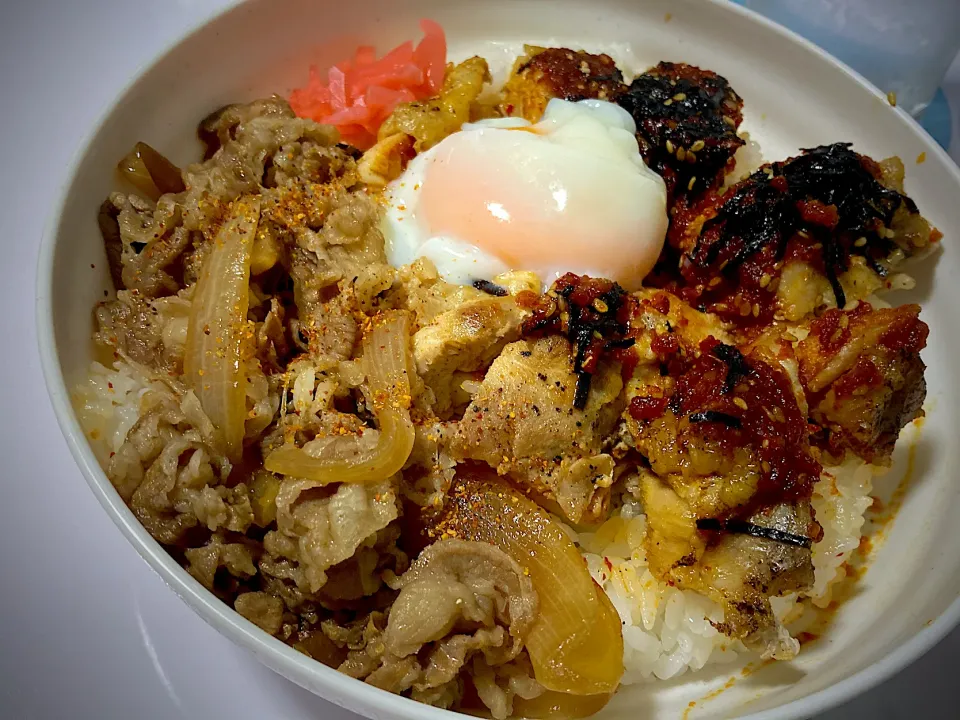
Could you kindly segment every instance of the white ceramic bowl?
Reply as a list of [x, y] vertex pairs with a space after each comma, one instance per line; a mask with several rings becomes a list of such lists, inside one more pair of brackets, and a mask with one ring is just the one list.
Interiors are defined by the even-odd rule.
[[[923, 301], [923, 317], [930, 325], [928, 418], [920, 437], [903, 437], [897, 465], [887, 478], [888, 493], [911, 465], [915, 475], [900, 512], [856, 596], [844, 604], [827, 638], [806, 648], [796, 662], [764, 667], [713, 699], [695, 705], [691, 719], [746, 715], [754, 720], [808, 717], [873, 686], [922, 654], [960, 619], [959, 493], [953, 475], [960, 462], [960, 445], [954, 437], [960, 394], [951, 362], [960, 352], [955, 308], [960, 304], [960, 258], [952, 243], [960, 233], [960, 171], [918, 126], [861, 79], [803, 40], [737, 7], [718, 0], [577, 0], [468, 2], [368, 0], [362, 3], [257, 0], [232, 8], [191, 33], [134, 80], [96, 126], [76, 160], [43, 242], [39, 271], [38, 325], [45, 376], [61, 427], [80, 468], [103, 507], [140, 554], [201, 617], [282, 675], [338, 704], [372, 718], [453, 718], [451, 714], [382, 692], [316, 663], [262, 632], [221, 603], [178, 566], [133, 517], [98, 466], [71, 409], [67, 389], [82, 376], [91, 359], [91, 308], [111, 288], [96, 220], [97, 207], [114, 185], [114, 164], [137, 140], [144, 139], [184, 165], [200, 155], [193, 128], [201, 117], [224, 104], [286, 90], [303, 81], [310, 62], [326, 66], [348, 54], [362, 40], [386, 48], [418, 34], [417, 19], [430, 16], [446, 26], [454, 58], [477, 52], [504, 66], [522, 41], [606, 50], [637, 70], [662, 59], [695, 63], [722, 73], [745, 99], [746, 127], [771, 160], [820, 143], [846, 139], [871, 156], [901, 155], [908, 168], [907, 190], [945, 235], [946, 253], [919, 269], [918, 289], [897, 299]], [[603, 712], [603, 718], [675, 718], [729, 676], [715, 674], [624, 688]]]

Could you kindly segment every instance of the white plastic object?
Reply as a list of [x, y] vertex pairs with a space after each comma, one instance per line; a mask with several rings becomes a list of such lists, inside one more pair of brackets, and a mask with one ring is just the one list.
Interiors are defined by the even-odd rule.
[[948, 68], [960, 50], [960, 0], [745, 0], [744, 4], [811, 40], [862, 74], [884, 92], [895, 94], [897, 104], [915, 117], [919, 117], [933, 98]]

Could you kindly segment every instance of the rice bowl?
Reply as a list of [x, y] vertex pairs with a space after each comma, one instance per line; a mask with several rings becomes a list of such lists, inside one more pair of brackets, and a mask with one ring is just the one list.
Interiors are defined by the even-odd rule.
[[[671, 630], [675, 627], [673, 620], [675, 616], [682, 608], [679, 607], [679, 600], [675, 597], [664, 597], [663, 602], [663, 616], [656, 616], [652, 619], [648, 616], [644, 618], [642, 610], [639, 614], [639, 621], [633, 625], [639, 629], [644, 628], [641, 632], [645, 632], [652, 629], [655, 635], [659, 635], [659, 639], [663, 640], [664, 635], [663, 630], [664, 627]], [[863, 503], [862, 498], [864, 494], [869, 493], [869, 487], [868, 483], [863, 481], [857, 482], [849, 480], [840, 480], [838, 484], [850, 483], [850, 505], [852, 509], [850, 512], [850, 526], [852, 529], [847, 531], [845, 547], [849, 547], [851, 540], [857, 531], [857, 515], [863, 512]], [[668, 662], [664, 660], [660, 662], [659, 674], [665, 676], [671, 676], [673, 673], [668, 666], [679, 661], [683, 658], [673, 658]], [[689, 664], [696, 666], [701, 660], [706, 661], [703, 657], [703, 650], [699, 650], [699, 655], [692, 650], [690, 654], [690, 661], [684, 661], [684, 665]], [[586, 547], [592, 547], [597, 551], [604, 549], [601, 545], [601, 541], [596, 538], [585, 538], [582, 544]], [[643, 577], [642, 569], [643, 565], [641, 559], [632, 558], [628, 561], [632, 564], [633, 571], [639, 577]], [[612, 578], [602, 578], [603, 570], [594, 562], [592, 569], [596, 570], [594, 574], [596, 578], [611, 584], [617, 581]], [[622, 618], [625, 613], [635, 617], [638, 613], [632, 609], [621, 606], [617, 608], [620, 614]], [[948, 226], [943, 217], [938, 217], [935, 212], [931, 212], [940, 227], [946, 230]], [[914, 191], [925, 209], [929, 201], [928, 202], [926, 194]], [[910, 168], [908, 171], [908, 178], [912, 178], [914, 170], [919, 171], [928, 169], [926, 168]], [[644, 645], [644, 640], [637, 635], [636, 647], [641, 649]], [[629, 546], [626, 548], [614, 548], [624, 555], [629, 555]], [[768, 145], [761, 140], [760, 144], [769, 158]], [[910, 156], [906, 153], [913, 151], [910, 149], [901, 151], [898, 147], [898, 152], [903, 155], [905, 159]], [[707, 67], [714, 66], [719, 67], [716, 62], [703, 62]], [[655, 658], [650, 663], [651, 668], [656, 666], [659, 658]], [[625, 632], [625, 641], [630, 644], [628, 638], [632, 633]], [[610, 711], [616, 711], [617, 703], [610, 706]], [[675, 13], [674, 23], [682, 15], [679, 13]], [[634, 517], [626, 517], [623, 522], [633, 521]], [[702, 609], [703, 615], [709, 615], [709, 609]], [[669, 636], [664, 645], [672, 645]], [[938, 406], [934, 411], [939, 413], [943, 408]], [[611, 555], [617, 554], [610, 549], [606, 554]], [[711, 706], [704, 706], [704, 712], [709, 711]], [[655, 628], [658, 621], [663, 625], [659, 628]], [[775, 141], [772, 146], [775, 152], [777, 148]], [[670, 614], [670, 622], [668, 622], [667, 613], [668, 609]], [[658, 669], [648, 670], [646, 671], [656, 673]], [[805, 142], [807, 140], [800, 139], [797, 144]], [[638, 673], [642, 676], [643, 670], [638, 669]], [[673, 595], [672, 591], [664, 594], [667, 595]], [[722, 702], [726, 699], [722, 697], [718, 702]], [[627, 557], [623, 557], [624, 562], [627, 562]], [[758, 136], [762, 135], [762, 132], [757, 132]], [[701, 625], [700, 630], [706, 630]], [[588, 563], [591, 561], [588, 555]], [[681, 641], [675, 644], [683, 644]], [[571, 43], [575, 44], [575, 39]], [[932, 367], [935, 364], [931, 362]], [[614, 542], [618, 539], [614, 538]]]

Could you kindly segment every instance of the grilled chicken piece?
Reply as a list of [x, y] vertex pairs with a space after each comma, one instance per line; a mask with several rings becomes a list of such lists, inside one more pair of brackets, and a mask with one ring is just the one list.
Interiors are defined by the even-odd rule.
[[462, 124], [470, 119], [471, 109], [490, 78], [489, 70], [485, 59], [474, 56], [448, 70], [438, 96], [425, 100], [399, 104], [379, 128], [377, 141], [383, 141], [397, 134], [404, 134], [414, 139], [413, 148], [417, 153], [427, 150], [460, 128]]
[[[796, 649], [778, 629], [768, 598], [807, 587], [813, 578], [809, 547], [819, 530], [810, 513], [809, 498], [821, 468], [810, 448], [806, 404], [802, 389], [785, 366], [790, 346], [773, 335], [736, 348], [718, 318], [697, 312], [666, 292], [652, 292], [640, 300], [638, 318], [631, 324], [644, 326], [637, 344], [641, 360], [628, 389], [630, 400], [627, 424], [631, 442], [650, 467], [641, 471], [640, 498], [647, 514], [646, 550], [651, 571], [662, 580], [704, 593], [724, 605], [725, 631], [770, 655], [789, 656]], [[653, 363], [645, 352], [647, 333], [654, 337], [649, 346], [661, 350]], [[661, 328], [667, 315], [673, 332], [664, 335]], [[709, 334], [713, 328], [726, 343]]]
[[[719, 354], [727, 353], [733, 365], [728, 367], [719, 357], [707, 357], [693, 373], [707, 371], [703, 381], [722, 380], [725, 374], [734, 373], [734, 381], [742, 374], [745, 361], [732, 344], [718, 343], [715, 334], [730, 342], [722, 324], [713, 316], [696, 311], [669, 293], [648, 291], [640, 302], [632, 325], [644, 327], [635, 346], [640, 359], [627, 390], [630, 420], [628, 424], [634, 445], [648, 461], [652, 470], [681, 498], [690, 515], [694, 536], [696, 519], [715, 516], [749, 501], [758, 488], [760, 465], [747, 448], [729, 447], [728, 439], [703, 432], [722, 420], [738, 425], [738, 418], [715, 411], [709, 416], [702, 411], [692, 419], [677, 406], [671, 407], [671, 400], [687, 387], [692, 376], [687, 370], [703, 352], [701, 346], [712, 348]], [[677, 560], [688, 554], [689, 548], [678, 553]], [[706, 423], [707, 416], [715, 422]]]
[[697, 515], [686, 501], [667, 483], [651, 472], [641, 471], [639, 494], [647, 519], [647, 527], [645, 539], [648, 565], [653, 573], [660, 578], [671, 578], [674, 570], [692, 565], [699, 561], [706, 549], [707, 536], [697, 529]]
[[572, 371], [572, 353], [569, 341], [558, 335], [534, 340], [523, 340], [507, 345], [490, 367], [477, 393], [459, 424], [451, 449], [454, 458], [484, 461], [503, 475], [508, 475], [524, 489], [552, 510], [558, 511], [573, 522], [597, 522], [606, 518], [613, 470], [613, 458], [604, 452], [606, 440], [612, 435], [623, 407], [620, 397], [623, 384], [616, 364], [601, 364], [594, 376], [589, 398], [583, 410], [574, 407], [577, 378]]
[[669, 206], [686, 207], [693, 198], [720, 187], [727, 172], [733, 169], [733, 156], [745, 142], [736, 134], [742, 119], [743, 101], [724, 78], [711, 71], [683, 63], [662, 62], [655, 67], [634, 79], [627, 92], [618, 95], [617, 102], [633, 116], [637, 126], [637, 136], [644, 161], [665, 180]]
[[494, 297], [483, 295], [440, 314], [414, 334], [413, 341], [414, 355], [418, 373], [435, 394], [434, 411], [442, 418], [448, 417], [452, 410], [456, 410], [458, 378], [485, 369], [507, 343], [517, 339], [520, 334], [520, 327], [526, 313], [519, 308], [512, 297]]
[[637, 361], [628, 383], [627, 394], [628, 400], [638, 397], [651, 399], [637, 402], [659, 404], [659, 399], [673, 392], [675, 379], [670, 372], [671, 367], [680, 368], [678, 361], [698, 355], [701, 342], [713, 337], [726, 345], [732, 343], [728, 325], [712, 314], [699, 312], [673, 294], [660, 290], [642, 289], [633, 295], [637, 300], [630, 323], [635, 340], [633, 347]]
[[935, 242], [940, 236], [919, 214], [915, 204], [902, 193], [903, 165], [895, 158], [878, 163], [851, 150], [848, 143], [813, 148], [794, 158], [765, 166], [718, 197], [709, 196], [686, 212], [675, 215], [668, 242], [680, 255], [681, 293], [684, 299], [739, 324], [766, 324], [775, 319], [796, 321], [830, 306], [843, 307], [850, 300], [861, 299], [885, 286], [888, 271], [898, 262]]
[[748, 517], [749, 526], [764, 531], [776, 531], [775, 538], [754, 536], [748, 532], [726, 533], [715, 544], [709, 547], [696, 564], [675, 570], [673, 576], [680, 585], [699, 591], [722, 605], [724, 609], [724, 622], [718, 629], [730, 636], [742, 638], [747, 646], [760, 652], [764, 658], [791, 659], [799, 651], [799, 645], [779, 624], [772, 611], [769, 599], [808, 589], [814, 583], [814, 569], [810, 544], [820, 529], [814, 520], [810, 502], [805, 500], [794, 503], [783, 503]]
[[653, 471], [686, 501], [698, 519], [733, 515], [742, 516], [745, 511], [808, 495], [819, 476], [820, 467], [810, 452], [805, 404], [787, 373], [758, 346], [745, 356], [735, 347], [710, 338], [701, 342], [698, 357], [679, 357], [669, 370], [674, 382], [661, 386], [662, 395], [634, 396], [630, 401], [628, 425], [636, 448], [646, 457]]
[[456, 131], [469, 120], [477, 105], [477, 101], [490, 77], [488, 66], [484, 59], [476, 56], [448, 69], [441, 90], [437, 96], [420, 101], [403, 102], [397, 105], [378, 130], [377, 143], [363, 154], [357, 165], [360, 181], [372, 187], [382, 187], [400, 176], [408, 163], [416, 154], [425, 151]]
[[807, 500], [781, 504], [755, 513], [739, 523], [731, 522], [725, 526], [736, 531], [717, 534], [698, 530], [696, 514], [680, 495], [654, 475], [647, 473], [641, 479], [641, 497], [647, 516], [646, 551], [651, 570], [661, 578], [680, 587], [701, 592], [724, 607], [724, 624], [719, 629], [732, 637], [740, 638], [766, 656], [793, 656], [797, 647], [779, 632], [769, 599], [808, 588], [815, 580], [810, 545], [819, 532]]
[[825, 431], [819, 439], [831, 454], [841, 459], [848, 450], [870, 463], [888, 464], [900, 431], [906, 424], [923, 415], [922, 405], [926, 395], [925, 366], [919, 354], [926, 343], [929, 328], [919, 317], [920, 306], [914, 305], [874, 310], [868, 303], [861, 303], [851, 311], [829, 310], [811, 323], [809, 335], [797, 346], [800, 379], [810, 397], [811, 417]]
[[612, 58], [604, 54], [598, 55], [562, 48], [546, 48], [525, 46], [526, 54], [518, 58], [504, 87], [501, 108], [505, 115], [522, 117], [532, 122], [540, 121], [549, 99], [558, 98], [573, 101], [585, 99], [597, 99], [613, 101], [626, 90], [621, 73]]

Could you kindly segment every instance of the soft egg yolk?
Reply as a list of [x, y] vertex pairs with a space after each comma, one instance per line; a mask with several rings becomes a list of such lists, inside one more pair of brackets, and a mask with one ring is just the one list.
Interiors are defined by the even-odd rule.
[[662, 180], [642, 164], [633, 136], [621, 127], [615, 132], [586, 108], [579, 111], [574, 103], [564, 103], [562, 118], [549, 117], [553, 102], [543, 122], [527, 127], [474, 127], [448, 137], [434, 149], [424, 173], [416, 210], [417, 222], [430, 236], [446, 236], [465, 241], [502, 260], [513, 269], [533, 270], [548, 282], [567, 271], [610, 278], [629, 289], [637, 289], [658, 258], [666, 231], [665, 189]]

